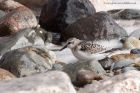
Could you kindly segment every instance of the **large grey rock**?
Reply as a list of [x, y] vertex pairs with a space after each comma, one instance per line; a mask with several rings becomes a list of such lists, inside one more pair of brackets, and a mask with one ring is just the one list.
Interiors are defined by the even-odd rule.
[[35, 29], [37, 30], [31, 29], [26, 29], [21, 31], [20, 31], [17, 33], [13, 35], [6, 37], [0, 37], [0, 53], [3, 54], [8, 51], [15, 49], [20, 48], [27, 46], [45, 46], [45, 42], [49, 42], [51, 37], [50, 34], [40, 29]]
[[92, 4], [89, 0], [52, 0], [54, 1], [50, 0], [47, 0], [45, 5], [43, 6], [39, 20], [39, 22], [43, 28], [47, 28], [45, 29], [55, 32], [60, 32], [64, 30], [67, 26], [68, 25], [69, 25], [81, 18], [89, 16], [94, 14], [95, 12], [94, 6]]
[[70, 79], [69, 78], [65, 73], [57, 71], [52, 71], [50, 72], [49, 72], [42, 74], [32, 76], [24, 78], [17, 79], [9, 81], [4, 81], [0, 82], [0, 89], [1, 93], [76, 93], [75, 89], [74, 88], [71, 83]]
[[101, 81], [85, 86], [85, 88], [81, 88], [77, 93], [139, 93], [140, 91], [140, 74], [139, 76], [140, 72], [138, 71], [131, 71], [127, 72], [123, 74], [110, 78], [106, 80]]
[[23, 47], [25, 48], [21, 48], [14, 50], [13, 50], [4, 54], [1, 59], [0, 62], [0, 67], [5, 69], [9, 71], [15, 75], [15, 76], [20, 77], [26, 76], [38, 73], [44, 72], [49, 70], [52, 69], [53, 65], [55, 62], [55, 54], [51, 51], [49, 51], [44, 48], [45, 49], [41, 48], [29, 47]]
[[75, 37], [82, 40], [84, 39], [85, 40], [105, 39], [109, 39], [121, 37], [127, 36], [127, 34], [125, 30], [116, 23], [108, 13], [104, 12], [99, 12], [95, 14], [92, 16], [88, 16], [90, 17], [83, 18], [68, 26], [66, 30], [62, 32], [61, 39], [61, 41], [65, 41], [70, 38], [73, 37]]

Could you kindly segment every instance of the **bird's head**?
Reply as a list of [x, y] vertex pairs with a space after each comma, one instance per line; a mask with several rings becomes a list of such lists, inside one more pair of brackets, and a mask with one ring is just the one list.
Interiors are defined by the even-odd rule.
[[60, 50], [60, 51], [68, 47], [69, 48], [71, 49], [77, 46], [77, 45], [82, 41], [76, 38], [71, 38], [69, 39], [68, 39], [66, 43]]

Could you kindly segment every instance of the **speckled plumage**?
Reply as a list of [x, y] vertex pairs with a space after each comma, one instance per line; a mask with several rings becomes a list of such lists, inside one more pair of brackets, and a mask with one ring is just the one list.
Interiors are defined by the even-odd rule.
[[[104, 40], [88, 41], [81, 40], [74, 38], [70, 39], [69, 39], [66, 44], [62, 49], [66, 48], [66, 47], [70, 48], [74, 56], [80, 60], [100, 60], [106, 57], [111, 53], [106, 51], [109, 51], [115, 48], [119, 48], [122, 47], [121, 41], [120, 43], [119, 40], [116, 39], [108, 41], [109, 40]], [[118, 44], [115, 44], [116, 43]]]

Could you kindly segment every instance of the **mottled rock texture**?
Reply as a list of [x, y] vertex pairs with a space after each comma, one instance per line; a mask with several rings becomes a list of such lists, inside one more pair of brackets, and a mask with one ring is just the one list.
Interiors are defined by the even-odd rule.
[[99, 12], [95, 14], [92, 16], [88, 16], [90, 17], [83, 18], [68, 26], [66, 30], [62, 32], [61, 41], [65, 41], [70, 38], [73, 37], [80, 38], [78, 39], [84, 40], [82, 39], [87, 40], [104, 39], [109, 39], [121, 37], [127, 36], [127, 34], [125, 30], [121, 27], [113, 20], [111, 16], [105, 12]]
[[5, 69], [9, 71], [15, 75], [15, 76], [19, 77], [23, 77], [31, 75], [38, 73], [45, 72], [51, 69], [52, 69], [52, 67], [55, 62], [55, 55], [52, 51], [48, 51], [47, 49], [31, 47], [23, 47], [25, 48], [21, 48], [14, 50], [8, 52], [3, 55], [0, 61], [0, 67]]
[[94, 14], [95, 12], [94, 6], [92, 4], [89, 0], [52, 0], [54, 1], [50, 0], [47, 0], [44, 6], [43, 6], [39, 20], [39, 22], [43, 28], [44, 28], [51, 31], [56, 32], [60, 32], [62, 31], [69, 25], [81, 18], [89, 16]]
[[13, 34], [23, 29], [28, 28], [33, 28], [37, 26], [37, 22], [38, 23], [36, 18], [33, 12], [28, 8], [19, 3], [12, 0], [2, 0], [4, 1], [0, 1], [0, 9], [5, 11], [6, 13], [6, 15], [5, 16], [0, 18], [0, 36], [5, 36]]

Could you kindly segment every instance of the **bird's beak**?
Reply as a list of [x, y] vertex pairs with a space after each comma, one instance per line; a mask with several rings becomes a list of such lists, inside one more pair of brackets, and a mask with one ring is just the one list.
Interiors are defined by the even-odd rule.
[[66, 47], [67, 49], [68, 44], [64, 45], [59, 51], [61, 51], [65, 49]]

